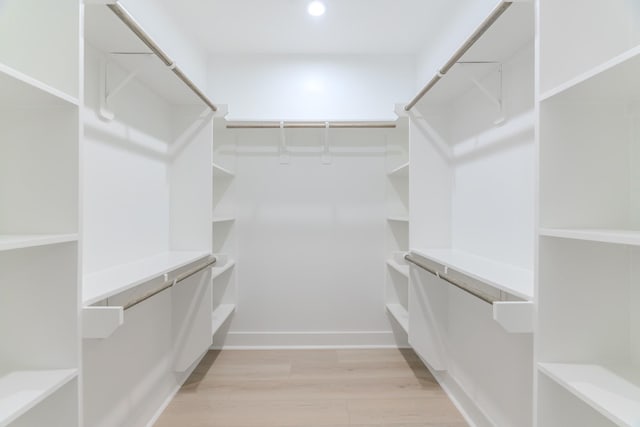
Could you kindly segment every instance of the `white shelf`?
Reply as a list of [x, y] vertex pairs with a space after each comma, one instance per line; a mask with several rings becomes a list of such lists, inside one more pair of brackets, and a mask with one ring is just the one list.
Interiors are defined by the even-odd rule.
[[407, 310], [400, 304], [386, 304], [386, 308], [392, 316], [393, 316], [403, 329], [404, 331], [408, 333], [409, 327], [409, 315]]
[[235, 217], [231, 217], [231, 216], [229, 217], [214, 217], [212, 221], [214, 223], [220, 223], [231, 222], [235, 221]]
[[409, 217], [407, 216], [390, 216], [386, 219], [391, 222], [395, 222], [408, 223], [409, 221]]
[[409, 167], [409, 162], [407, 162], [403, 164], [392, 170], [388, 173], [388, 176], [392, 177], [399, 176], [403, 176], [403, 177], [408, 175]]
[[562, 229], [542, 228], [539, 233], [542, 236], [580, 240], [619, 244], [640, 246], [640, 231], [634, 230], [599, 229]]
[[403, 265], [392, 259], [390, 259], [386, 261], [386, 262], [388, 266], [402, 275], [408, 278], [409, 276], [409, 266], [407, 265]]
[[231, 315], [235, 311], [236, 307], [234, 304], [222, 304], [215, 308], [212, 314], [212, 333], [215, 334]]
[[539, 370], [617, 425], [621, 426], [636, 427], [640, 425], [640, 368], [631, 366], [618, 368], [611, 368], [599, 365], [581, 364], [539, 363]]
[[221, 177], [226, 177], [231, 178], [229, 177], [234, 177], [235, 175], [232, 171], [219, 165], [215, 163], [212, 163], [213, 171], [214, 176]]
[[83, 302], [85, 306], [95, 303], [109, 297], [125, 291], [187, 265], [207, 257], [211, 254], [204, 252], [166, 252], [131, 263], [118, 266], [85, 276], [83, 283]]
[[12, 250], [26, 248], [50, 245], [77, 241], [78, 237], [77, 234], [53, 234], [49, 235], [45, 234], [40, 235], [36, 234], [34, 235], [0, 235], [0, 251]]
[[227, 271], [235, 266], [235, 261], [232, 260], [228, 260], [226, 264], [222, 266], [218, 267], [213, 267], [212, 270], [212, 279], [214, 279], [218, 277]]
[[54, 393], [63, 386], [77, 377], [77, 370], [73, 369], [60, 370], [24, 371], [15, 371], [0, 377], [0, 427], [6, 426], [10, 424], [22, 415]]
[[541, 101], [548, 100], [561, 94], [565, 100], [573, 102], [594, 101], [606, 101], [611, 102], [636, 100], [640, 99], [640, 83], [636, 77], [640, 72], [640, 46], [628, 51], [550, 90], [541, 94]]
[[103, 4], [87, 4], [85, 8], [85, 39], [88, 44], [108, 54], [108, 59], [128, 71], [137, 71], [136, 78], [173, 105], [200, 105], [201, 101], [159, 58], [152, 54], [150, 50], [110, 9]]
[[65, 106], [78, 106], [79, 103], [77, 99], [66, 94], [41, 82], [0, 63], [0, 92], [2, 95], [0, 98], [0, 106], [11, 108], [38, 107]]
[[504, 13], [467, 52], [459, 61], [474, 64], [456, 64], [447, 73], [430, 91], [419, 104], [429, 107], [435, 107], [448, 104], [457, 99], [463, 94], [474, 88], [470, 75], [481, 81], [487, 74], [497, 71], [497, 65], [486, 62], [497, 62], [504, 63], [521, 50], [523, 46], [533, 41], [535, 32], [533, 2], [514, 2]]
[[514, 296], [528, 300], [532, 300], [534, 295], [533, 272], [529, 270], [502, 263], [496, 261], [460, 251], [452, 250], [422, 250], [412, 249], [411, 252], [484, 283], [506, 292]]

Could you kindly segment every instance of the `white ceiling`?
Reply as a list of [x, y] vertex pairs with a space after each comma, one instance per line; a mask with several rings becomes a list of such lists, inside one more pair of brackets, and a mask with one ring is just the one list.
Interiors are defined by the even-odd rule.
[[324, 0], [328, 10], [323, 17], [312, 17], [305, 11], [310, 0], [161, 0], [172, 16], [212, 54], [229, 53], [288, 54], [414, 54], [434, 41], [466, 1], [454, 0]]

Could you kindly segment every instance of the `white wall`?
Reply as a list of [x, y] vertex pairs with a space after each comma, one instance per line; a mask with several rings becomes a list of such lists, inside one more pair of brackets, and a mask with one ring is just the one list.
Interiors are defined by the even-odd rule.
[[[535, 146], [534, 142], [533, 79], [534, 62], [533, 45], [530, 44], [503, 65], [503, 92], [506, 122], [500, 126], [494, 126], [493, 121], [501, 115], [476, 88], [472, 89], [457, 102], [458, 107], [452, 113], [449, 136], [454, 158], [452, 209], [452, 247], [524, 268], [533, 269], [535, 196], [534, 179]], [[487, 84], [496, 79], [494, 75], [487, 78]]]
[[386, 216], [385, 193], [385, 131], [345, 130], [331, 132], [332, 164], [326, 165], [321, 162], [321, 131], [305, 129], [287, 131], [288, 144], [293, 146], [289, 164], [281, 164], [278, 157], [279, 131], [238, 130], [237, 174], [235, 179], [238, 262], [236, 271], [238, 283], [237, 311], [232, 321], [225, 346], [287, 346], [394, 345], [394, 339], [385, 310], [385, 226]]
[[230, 55], [213, 57], [209, 63], [209, 95], [219, 103], [229, 104], [230, 119], [296, 120], [338, 120], [395, 119], [394, 104], [406, 102], [414, 95], [415, 61], [411, 56], [317, 56], [291, 55], [285, 56]]
[[167, 251], [169, 247], [169, 206], [170, 188], [166, 158], [173, 132], [171, 125], [171, 111], [163, 100], [135, 81], [111, 101], [117, 114], [114, 122], [107, 122], [98, 117], [98, 67], [100, 55], [97, 51], [88, 48], [86, 54], [85, 96], [83, 160], [83, 254], [84, 274], [90, 273]]

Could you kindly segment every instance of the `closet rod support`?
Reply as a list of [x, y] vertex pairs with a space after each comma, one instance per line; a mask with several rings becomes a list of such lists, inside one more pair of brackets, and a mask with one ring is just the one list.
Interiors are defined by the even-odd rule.
[[458, 282], [447, 277], [447, 276], [436, 271], [431, 268], [426, 264], [417, 258], [409, 254], [408, 254], [403, 257], [407, 261], [426, 271], [440, 279], [469, 294], [491, 305], [498, 300], [495, 298], [487, 295], [483, 293], [476, 289], [472, 288], [465, 284]]
[[127, 310], [141, 303], [166, 290], [194, 275], [214, 265], [217, 261], [216, 257], [211, 257], [204, 263], [196, 267], [177, 276], [171, 280], [166, 280], [162, 286], [129, 302], [123, 306], [123, 310]]
[[427, 85], [404, 107], [405, 111], [410, 111], [437, 83], [464, 55], [484, 34], [500, 17], [507, 9], [511, 6], [512, 2], [503, 0], [498, 4], [479, 26], [459, 48], [454, 53]]

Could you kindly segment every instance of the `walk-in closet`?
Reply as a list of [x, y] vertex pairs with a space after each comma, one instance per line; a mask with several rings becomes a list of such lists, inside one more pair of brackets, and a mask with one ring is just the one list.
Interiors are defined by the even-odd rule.
[[640, 426], [640, 124], [640, 2], [636, 0], [111, 0], [0, 0], [0, 427], [601, 427]]

